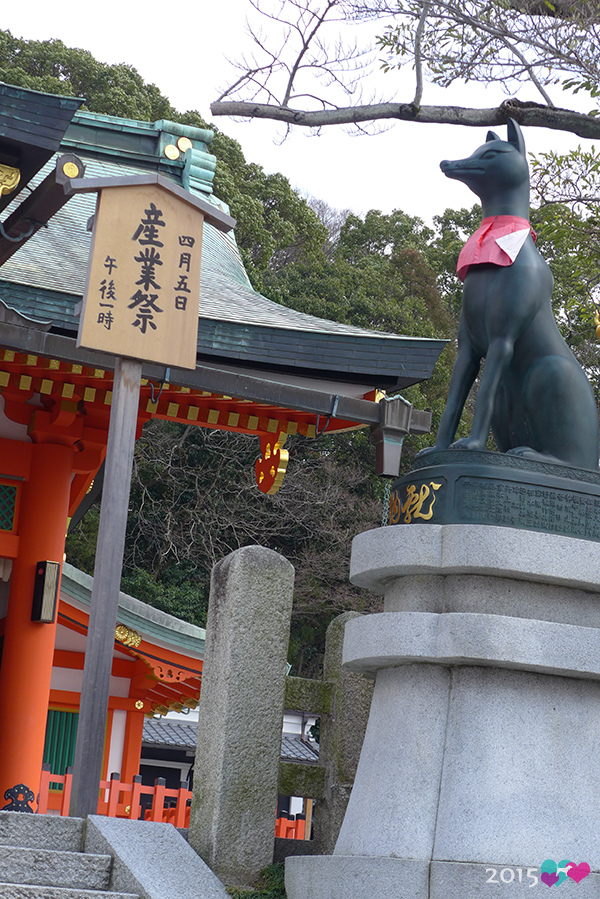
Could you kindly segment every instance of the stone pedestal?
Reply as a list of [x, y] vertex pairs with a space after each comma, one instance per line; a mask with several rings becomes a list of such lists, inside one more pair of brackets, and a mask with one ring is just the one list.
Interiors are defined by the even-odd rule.
[[332, 857], [291, 858], [285, 863], [288, 899], [481, 899], [495, 886], [502, 896], [531, 896], [530, 888], [546, 889], [539, 879], [543, 860], [589, 864], [592, 873], [576, 885], [570, 878], [561, 886], [583, 898], [600, 897], [600, 558], [594, 541], [493, 526], [414, 524], [383, 528], [358, 535], [353, 546], [350, 580], [385, 596], [384, 612], [347, 622], [343, 658], [347, 668], [375, 678], [374, 697], [359, 766], [345, 819]]
[[437, 524], [476, 524], [511, 527], [600, 541], [600, 471], [583, 470], [546, 462], [539, 462], [508, 454], [451, 449], [431, 452], [415, 460], [411, 471], [394, 482], [391, 491], [388, 524], [429, 522]]

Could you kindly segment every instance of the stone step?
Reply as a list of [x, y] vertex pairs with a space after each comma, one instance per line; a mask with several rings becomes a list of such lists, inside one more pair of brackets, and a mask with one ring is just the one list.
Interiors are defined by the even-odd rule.
[[83, 819], [77, 818], [0, 811], [0, 845], [47, 849], [78, 852], [82, 849], [83, 829]]
[[112, 859], [109, 855], [85, 854], [80, 852], [60, 851], [12, 846], [4, 846], [0, 844], [0, 882], [19, 884], [32, 884], [76, 888], [90, 890], [107, 890], [109, 886]]
[[53, 886], [0, 883], [0, 899], [140, 899], [138, 894], [89, 890], [85, 889], [53, 887]]

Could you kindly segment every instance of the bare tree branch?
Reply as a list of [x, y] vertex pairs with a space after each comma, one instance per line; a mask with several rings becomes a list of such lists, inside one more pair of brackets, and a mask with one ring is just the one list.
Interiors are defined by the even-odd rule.
[[327, 17], [329, 13], [337, 4], [337, 0], [328, 0], [324, 10], [319, 14], [315, 16], [315, 22], [313, 26], [306, 35], [302, 34], [299, 28], [296, 29], [300, 35], [301, 43], [301, 50], [294, 62], [291, 69], [287, 87], [282, 103], [283, 106], [287, 106], [291, 96], [296, 76], [304, 58], [310, 46]]
[[553, 102], [537, 76], [535, 70], [530, 66], [525, 57], [518, 48], [512, 44], [508, 39], [503, 37], [503, 41], [509, 50], [514, 54], [516, 58], [521, 59], [524, 71], [528, 71], [529, 76], [532, 82], [545, 100], [548, 106], [554, 107], [556, 105]]
[[314, 128], [330, 125], [350, 125], [380, 120], [398, 120], [432, 124], [450, 124], [477, 127], [491, 127], [505, 124], [510, 116], [524, 126], [533, 126], [571, 132], [581, 137], [595, 139], [600, 138], [600, 118], [566, 109], [524, 102], [511, 98], [497, 107], [482, 109], [453, 106], [422, 106], [417, 109], [413, 103], [387, 103], [312, 111], [287, 108], [273, 105], [239, 101], [217, 101], [211, 105], [211, 111], [214, 116], [226, 115], [238, 117], [267, 119], [293, 125]]

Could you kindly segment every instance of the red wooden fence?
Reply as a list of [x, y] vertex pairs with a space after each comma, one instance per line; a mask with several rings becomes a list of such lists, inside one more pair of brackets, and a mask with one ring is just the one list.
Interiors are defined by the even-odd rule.
[[[113, 773], [109, 781], [101, 781], [97, 813], [104, 816], [171, 823], [177, 827], [185, 828], [189, 826], [192, 793], [187, 784], [182, 782], [179, 789], [168, 789], [164, 778], [157, 778], [153, 786], [142, 785], [141, 775], [134, 776], [132, 783], [121, 783], [119, 774]], [[72, 769], [68, 768], [64, 776], [51, 773], [49, 765], [43, 765], [37, 813], [44, 814], [53, 811], [68, 817], [72, 782]], [[305, 815], [290, 815], [276, 818], [275, 837], [305, 840]], [[60, 784], [62, 789], [51, 789], [51, 785]]]
[[290, 815], [276, 818], [275, 836], [291, 839], [305, 840], [306, 815]]
[[[131, 783], [120, 782], [120, 774], [112, 774], [110, 780], [100, 782], [100, 795], [97, 814], [111, 817], [128, 818], [171, 823], [178, 827], [188, 827], [192, 793], [186, 783], [182, 783], [179, 789], [168, 789], [164, 778], [158, 778], [153, 786], [142, 785], [141, 776], [136, 775]], [[72, 769], [68, 769], [64, 776], [51, 773], [49, 764], [43, 766], [37, 812], [44, 815], [49, 811], [58, 811], [61, 816], [68, 816], [72, 781]], [[62, 790], [50, 789], [50, 783], [62, 785]]]

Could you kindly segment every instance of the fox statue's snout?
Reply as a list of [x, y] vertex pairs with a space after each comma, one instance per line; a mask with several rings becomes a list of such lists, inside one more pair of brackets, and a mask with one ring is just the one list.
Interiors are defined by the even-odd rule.
[[461, 168], [467, 160], [442, 160], [440, 163], [440, 167], [443, 173], [452, 178], [452, 173], [456, 170]]
[[483, 200], [491, 194], [511, 189], [520, 188], [525, 191], [528, 199], [529, 183], [529, 174], [524, 143], [521, 132], [509, 123], [509, 141], [503, 141], [492, 131], [488, 132], [486, 143], [476, 149], [472, 155], [464, 159], [454, 160], [443, 160], [440, 164], [441, 171], [449, 178], [463, 182]]
[[475, 154], [464, 159], [454, 160], [444, 160], [440, 163], [440, 167], [444, 174], [449, 177], [455, 177], [460, 179], [462, 173], [476, 172], [481, 174], [485, 174], [486, 168], [485, 163], [477, 156]]
[[485, 170], [483, 166], [477, 163], [477, 159], [474, 155], [465, 159], [455, 160], [444, 160], [440, 163], [440, 167], [446, 177], [464, 182], [472, 189], [474, 189], [470, 183], [474, 177], [485, 175]]

